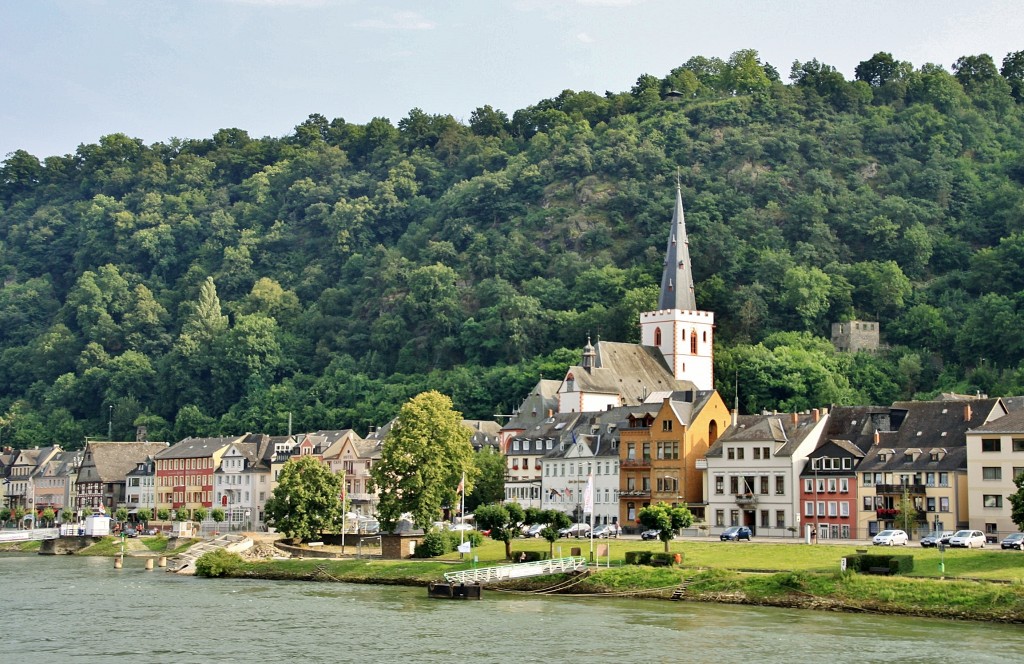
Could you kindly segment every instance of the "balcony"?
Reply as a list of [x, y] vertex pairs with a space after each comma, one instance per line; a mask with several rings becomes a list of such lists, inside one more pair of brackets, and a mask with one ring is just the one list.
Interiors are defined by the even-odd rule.
[[909, 483], [905, 484], [875, 484], [875, 491], [877, 495], [888, 494], [902, 495], [906, 491], [908, 495], [924, 495], [926, 492], [926, 485], [921, 483]]
[[876, 511], [876, 515], [877, 519], [882, 520], [891, 520], [895, 518], [899, 513], [899, 509], [889, 508], [878, 508]]
[[651, 494], [649, 490], [626, 490], [618, 492], [620, 499], [631, 498], [650, 498]]
[[752, 506], [757, 504], [758, 500], [757, 495], [750, 493], [743, 494], [737, 494], [735, 498], [737, 505], [742, 506]]
[[651, 457], [645, 457], [640, 459], [633, 459], [627, 458], [621, 462], [621, 467], [630, 468], [651, 468]]

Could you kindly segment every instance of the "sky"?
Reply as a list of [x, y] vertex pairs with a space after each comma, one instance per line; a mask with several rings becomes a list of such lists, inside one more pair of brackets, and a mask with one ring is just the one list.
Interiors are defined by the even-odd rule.
[[704, 0], [0, 0], [0, 159], [20, 148], [38, 157], [68, 154], [111, 133], [124, 133], [150, 144], [177, 138], [208, 138], [221, 128], [241, 128], [254, 137], [287, 135], [313, 112], [359, 124], [381, 116], [396, 124], [414, 108], [467, 121], [474, 109], [488, 104], [509, 114], [566, 90], [626, 92], [645, 73], [662, 77], [694, 55], [725, 58], [737, 50], [753, 48], [787, 80], [792, 62], [815, 59], [835, 67], [850, 80], [857, 64], [882, 50], [917, 66], [934, 62], [948, 68], [961, 55], [991, 54], [998, 67], [1007, 53], [1024, 49], [1024, 6], [1016, 0], [884, 0]]

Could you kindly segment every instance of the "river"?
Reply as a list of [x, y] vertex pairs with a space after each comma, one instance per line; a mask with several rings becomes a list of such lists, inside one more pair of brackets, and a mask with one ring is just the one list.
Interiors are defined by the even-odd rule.
[[1020, 626], [667, 601], [510, 595], [489, 592], [482, 601], [429, 600], [423, 588], [251, 580], [208, 580], [144, 570], [142, 559], [126, 559], [124, 570], [113, 570], [113, 559], [0, 554], [0, 662], [34, 663], [135, 661], [148, 663], [283, 662], [457, 663], [462, 662], [785, 662], [934, 662], [947, 659], [977, 663], [1015, 661], [1024, 651], [1024, 630]]

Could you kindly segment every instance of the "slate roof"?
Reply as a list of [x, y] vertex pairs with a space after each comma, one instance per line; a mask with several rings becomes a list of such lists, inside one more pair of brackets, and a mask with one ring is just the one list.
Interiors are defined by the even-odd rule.
[[78, 482], [123, 482], [128, 473], [134, 469], [138, 463], [150, 456], [158, 457], [160, 453], [170, 450], [166, 442], [110, 442], [92, 441], [87, 444], [86, 455], [79, 470]]
[[242, 442], [247, 436], [235, 436], [231, 437], [187, 438], [164, 450], [155, 455], [155, 459], [203, 458], [210, 457], [217, 451], [226, 447], [231, 444]]
[[739, 415], [735, 425], [731, 425], [709, 448], [705, 456], [712, 458], [721, 458], [723, 446], [728, 443], [749, 442], [771, 442], [778, 446], [772, 453], [775, 457], [790, 456], [817, 423], [813, 414], [797, 414], [795, 423], [792, 413], [780, 414]]
[[511, 419], [503, 426], [501, 430], [522, 430], [530, 427], [545, 419], [549, 412], [558, 410], [558, 390], [562, 381], [556, 380], [541, 379], [534, 387], [524, 400]]
[[662, 277], [658, 308], [662, 310], [676, 309], [687, 311], [696, 310], [695, 299], [684, 213], [680, 188], [677, 184], [676, 196]]
[[641, 404], [652, 392], [697, 390], [691, 381], [675, 379], [660, 350], [656, 347], [617, 342], [599, 341], [595, 346], [595, 367], [589, 370], [581, 366], [570, 367], [566, 375], [573, 375], [576, 391], [591, 393], [620, 394], [624, 405]]
[[1005, 416], [993, 420], [968, 431], [968, 433], [983, 434], [983, 433], [1004, 434], [1024, 433], [1024, 410], [1013, 410]]

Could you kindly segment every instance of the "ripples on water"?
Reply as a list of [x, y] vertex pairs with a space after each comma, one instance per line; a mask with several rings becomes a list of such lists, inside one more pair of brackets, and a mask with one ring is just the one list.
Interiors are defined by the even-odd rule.
[[205, 580], [143, 570], [143, 560], [127, 559], [125, 569], [114, 571], [112, 560], [74, 557], [0, 556], [0, 603], [4, 638], [0, 646], [0, 663], [137, 661], [150, 663], [279, 662], [461, 663], [466, 662], [770, 662], [934, 662], [953, 657], [973, 662], [1013, 662], [1024, 647], [1022, 627], [880, 616], [643, 600], [528, 596], [487, 593], [483, 601], [427, 600], [424, 588], [238, 580]]

